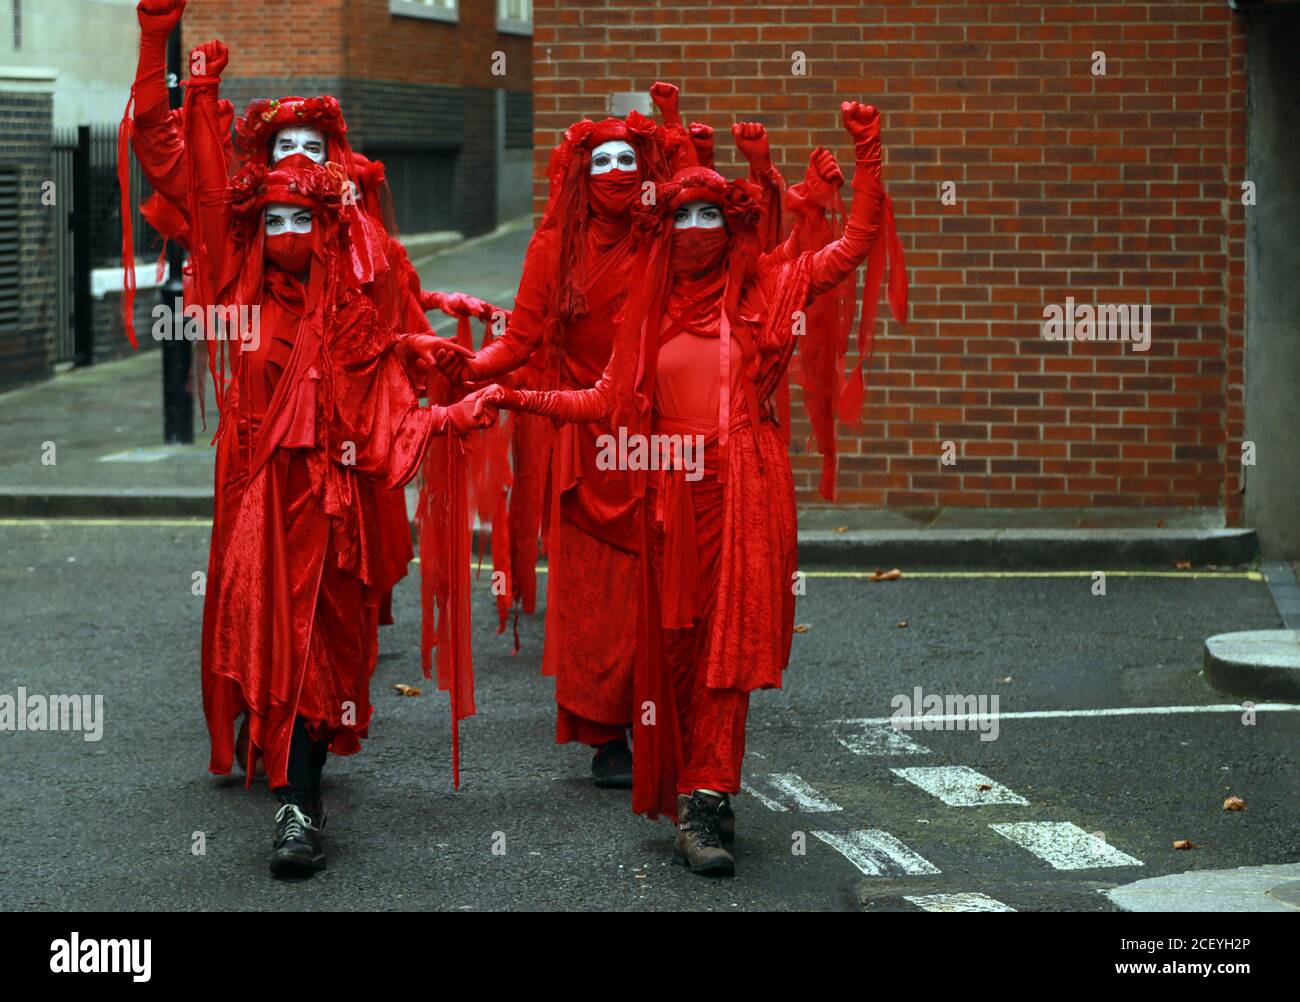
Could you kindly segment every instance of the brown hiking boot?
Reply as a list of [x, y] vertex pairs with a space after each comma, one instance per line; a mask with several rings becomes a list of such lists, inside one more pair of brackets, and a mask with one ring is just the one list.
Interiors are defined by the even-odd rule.
[[715, 876], [734, 876], [734, 860], [731, 854], [722, 844], [719, 831], [719, 808], [725, 799], [694, 791], [690, 796], [678, 795], [678, 829], [674, 846], [674, 861], [688, 866], [692, 873]]

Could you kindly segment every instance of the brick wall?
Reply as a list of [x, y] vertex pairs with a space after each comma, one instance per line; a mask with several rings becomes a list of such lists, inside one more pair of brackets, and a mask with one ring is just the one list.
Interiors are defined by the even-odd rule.
[[[53, 227], [55, 209], [42, 204], [42, 184], [50, 178], [50, 148], [53, 108], [53, 94], [0, 90], [0, 167], [16, 170], [18, 190], [18, 237], [19, 319], [16, 327], [0, 331], [0, 386], [14, 385], [48, 376], [52, 372], [55, 290]], [[56, 192], [56, 197], [67, 197], [67, 192]]]
[[[976, 3], [889, 0], [866, 2], [631, 3], [624, 0], [536, 0], [534, 18], [535, 195], [542, 200], [545, 155], [567, 123], [584, 116], [601, 117], [609, 91], [642, 90], [660, 78], [680, 85], [684, 116], [724, 130], [733, 120], [762, 120], [772, 136], [777, 164], [791, 181], [801, 178], [809, 149], [824, 143], [846, 162], [853, 155], [837, 113], [843, 99], [870, 101], [882, 109], [886, 183], [894, 198], [912, 282], [912, 323], [877, 322], [877, 356], [865, 423], [842, 442], [841, 502], [900, 507], [1222, 506], [1231, 524], [1241, 518], [1237, 467], [1242, 421], [1245, 106], [1244, 29], [1221, 0]], [[1039, 336], [1044, 307], [1071, 296], [1079, 303], [1150, 303], [1154, 344], [1144, 355], [1117, 344], [1051, 343]], [[801, 501], [814, 498], [817, 459], [796, 453], [793, 459]], [[719, 137], [719, 169], [738, 174], [737, 157]], [[939, 463], [944, 441], [956, 443], [956, 466]], [[955, 181], [957, 204], [941, 204], [940, 185]], [[791, 73], [796, 50], [807, 58], [806, 76]], [[1106, 75], [1093, 76], [1092, 57], [1105, 52]]]

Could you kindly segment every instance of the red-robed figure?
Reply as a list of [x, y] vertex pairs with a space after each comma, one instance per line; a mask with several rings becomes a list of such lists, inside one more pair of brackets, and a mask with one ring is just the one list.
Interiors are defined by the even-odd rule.
[[374, 245], [373, 220], [358, 206], [344, 169], [335, 163], [249, 164], [227, 181], [215, 76], [189, 78], [184, 120], [190, 167], [188, 202], [196, 302], [213, 304], [227, 319], [208, 325], [207, 342], [221, 415], [217, 433], [216, 496], [202, 642], [203, 702], [211, 739], [210, 771], [228, 775], [234, 755], [234, 720], [246, 712], [251, 746], [264, 759], [270, 785], [280, 795], [273, 873], [304, 872], [322, 866], [320, 774], [327, 753], [356, 753], [370, 722], [369, 681], [376, 655], [375, 637], [381, 599], [392, 582], [385, 556], [367, 544], [365, 490], [398, 488], [414, 475], [431, 436], [482, 425], [470, 418], [471, 398], [451, 408], [419, 406], [419, 348], [431, 335], [399, 336], [362, 289], [369, 274], [359, 267], [358, 249]]
[[[901, 320], [906, 310], [906, 281], [890, 203], [880, 181], [880, 121], [874, 107], [844, 103], [843, 120], [856, 145], [852, 204], [843, 235], [817, 250], [804, 250], [796, 235], [764, 254], [758, 188], [747, 181], [728, 181], [705, 167], [688, 167], [657, 188], [654, 200], [638, 211], [637, 284], [626, 306], [610, 363], [590, 390], [547, 393], [494, 386], [478, 402], [579, 422], [612, 416], [611, 424], [653, 452], [669, 441], [658, 462], [639, 464], [633, 488], [644, 548], [634, 695], [636, 701], [634, 811], [678, 818], [675, 858], [699, 873], [733, 873], [735, 824], [729, 796], [739, 790], [749, 692], [780, 686], [792, 639], [797, 543], [794, 491], [788, 452], [776, 422], [774, 396], [801, 338], [838, 338], [834, 327], [807, 327], [807, 309], [818, 297], [835, 289], [870, 257], [863, 329], [870, 330], [879, 278], [890, 257], [890, 301]], [[820, 150], [813, 164], [825, 184], [841, 180], [832, 156]], [[689, 462], [691, 442], [702, 444], [703, 464]]]

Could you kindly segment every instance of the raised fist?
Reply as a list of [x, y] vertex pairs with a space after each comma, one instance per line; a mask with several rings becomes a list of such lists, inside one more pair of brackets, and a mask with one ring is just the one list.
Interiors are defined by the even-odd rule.
[[688, 131], [694, 143], [710, 143], [713, 141], [714, 133], [713, 127], [703, 123], [694, 122], [690, 124]]
[[810, 155], [809, 166], [809, 174], [818, 178], [825, 183], [840, 188], [845, 182], [845, 178], [834, 155], [829, 151], [820, 146]]
[[140, 0], [137, 6], [137, 16], [142, 32], [149, 33], [170, 34], [179, 22], [185, 9], [187, 0]]
[[738, 148], [752, 166], [760, 168], [770, 165], [769, 141], [764, 125], [756, 122], [740, 122], [732, 125], [731, 132]]
[[880, 139], [880, 118], [878, 110], [874, 106], [852, 101], [846, 101], [841, 104], [841, 108], [844, 125], [856, 144]]
[[679, 89], [671, 83], [657, 81], [650, 87], [650, 95], [663, 120], [665, 125], [681, 124], [681, 119], [678, 105], [679, 97]]
[[229, 53], [225, 44], [218, 40], [214, 40], [200, 44], [191, 51], [189, 64], [191, 77], [219, 77], [226, 67], [229, 59]]

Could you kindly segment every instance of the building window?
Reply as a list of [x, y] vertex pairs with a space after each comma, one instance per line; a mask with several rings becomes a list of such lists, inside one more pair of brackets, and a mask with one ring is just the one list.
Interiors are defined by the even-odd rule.
[[14, 51], [18, 51], [22, 50], [23, 17], [22, 0], [11, 0], [12, 20], [12, 46]]
[[458, 21], [458, 0], [389, 0], [389, 12], [393, 15], [413, 17], [454, 23]]
[[514, 34], [532, 35], [532, 0], [497, 0], [498, 5], [497, 18], [497, 28], [499, 32]]

